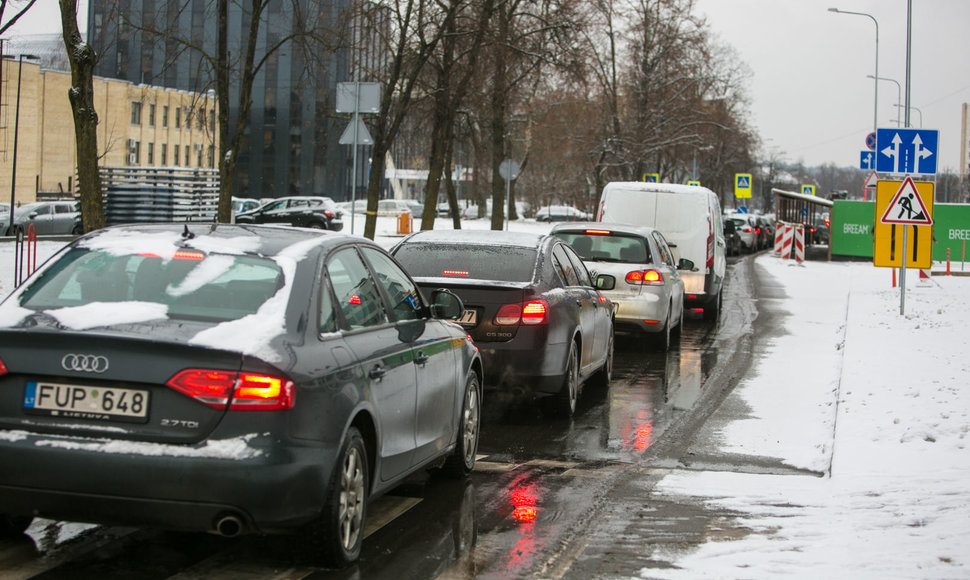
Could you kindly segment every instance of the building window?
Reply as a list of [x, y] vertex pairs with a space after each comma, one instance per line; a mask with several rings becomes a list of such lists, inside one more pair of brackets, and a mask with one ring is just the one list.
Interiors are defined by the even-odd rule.
[[155, 127], [156, 104], [152, 103], [149, 106], [149, 112], [148, 123], [149, 127]]
[[193, 110], [191, 106], [186, 106], [184, 115], [185, 117], [185, 130], [191, 130], [192, 124]]
[[177, 130], [181, 128], [181, 107], [175, 107], [175, 113], [174, 126]]
[[162, 111], [162, 128], [168, 128], [169, 105], [164, 105]]
[[[174, 144], [173, 147], [173, 165], [178, 166], [179, 160], [179, 153], [180, 153], [178, 144]], [[178, 109], [175, 110], [178, 111]]]
[[161, 165], [163, 166], [167, 165], [167, 144], [163, 143], [160, 148], [161, 160]]
[[131, 101], [131, 125], [141, 125], [142, 109], [142, 103], [139, 101]]
[[184, 147], [185, 157], [185, 166], [188, 167], [190, 166], [190, 149], [189, 145], [185, 145]]
[[147, 146], [147, 165], [154, 165], [154, 142], [149, 142]]
[[203, 149], [201, 144], [196, 144], [195, 146], [197, 154], [197, 167], [203, 167]]
[[209, 116], [210, 133], [215, 136], [216, 126], [216, 117], [214, 109], [210, 109]]
[[208, 168], [215, 168], [215, 152], [214, 145], [208, 145]]

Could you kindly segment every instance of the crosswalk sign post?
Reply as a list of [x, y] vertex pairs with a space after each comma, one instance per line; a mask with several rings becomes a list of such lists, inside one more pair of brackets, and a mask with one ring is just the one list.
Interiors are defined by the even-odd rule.
[[752, 176], [751, 174], [736, 174], [735, 179], [735, 197], [739, 199], [746, 198], [751, 198]]
[[[900, 267], [900, 314], [905, 315], [905, 277], [907, 265], [922, 269], [930, 268], [932, 264], [932, 239], [934, 182], [917, 182], [908, 176], [902, 181], [880, 180], [877, 184], [876, 215], [880, 216], [874, 227], [874, 266]], [[915, 233], [911, 241], [908, 235], [911, 226]], [[902, 231], [898, 237], [900, 227]]]

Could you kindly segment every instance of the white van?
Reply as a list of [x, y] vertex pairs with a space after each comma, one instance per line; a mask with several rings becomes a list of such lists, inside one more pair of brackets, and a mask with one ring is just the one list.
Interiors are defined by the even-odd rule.
[[726, 267], [725, 248], [720, 201], [715, 193], [705, 187], [660, 183], [636, 182], [610, 182], [603, 190], [597, 216], [599, 221], [652, 227], [660, 231], [667, 240], [676, 260], [686, 258], [695, 264], [694, 271], [680, 273], [685, 285], [685, 308], [703, 308], [705, 319], [716, 320], [720, 314], [722, 285]]

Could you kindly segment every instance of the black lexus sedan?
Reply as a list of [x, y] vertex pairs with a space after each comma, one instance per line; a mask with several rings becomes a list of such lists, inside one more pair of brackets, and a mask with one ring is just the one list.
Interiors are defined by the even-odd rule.
[[463, 314], [461, 300], [447, 290], [431, 291], [427, 302], [413, 281], [383, 249], [364, 238], [287, 227], [213, 224], [160, 224], [106, 228], [79, 238], [49, 260], [0, 305], [0, 533], [21, 533], [34, 515], [59, 520], [211, 532], [227, 536], [297, 531], [315, 563], [340, 566], [358, 558], [369, 500], [417, 470], [439, 466], [459, 478], [473, 469], [478, 441], [482, 370], [480, 355], [462, 327], [450, 320]]
[[241, 212], [235, 215], [235, 223], [260, 224], [278, 224], [338, 231], [343, 229], [342, 212], [331, 198], [320, 196], [293, 196], [276, 199], [252, 210]]
[[429, 230], [406, 236], [390, 251], [424, 290], [444, 288], [454, 291], [464, 302], [465, 311], [460, 320], [480, 349], [485, 365], [485, 388], [526, 392], [551, 402], [555, 410], [567, 415], [574, 413], [582, 385], [588, 378], [607, 385], [611, 378], [613, 359], [613, 304], [599, 291], [612, 289], [616, 282], [614, 276], [604, 275], [592, 280], [582, 261], [570, 246], [555, 236], [525, 233], [473, 230]]

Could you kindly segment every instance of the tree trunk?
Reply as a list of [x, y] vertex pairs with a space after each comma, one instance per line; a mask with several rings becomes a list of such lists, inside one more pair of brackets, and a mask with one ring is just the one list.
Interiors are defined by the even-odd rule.
[[82, 217], [82, 225], [85, 233], [104, 227], [104, 214], [101, 184], [98, 165], [97, 132], [98, 117], [94, 104], [94, 91], [93, 86], [94, 68], [97, 58], [95, 52], [91, 46], [83, 41], [77, 25], [77, 0], [59, 0], [63, 37], [72, 73], [72, 85], [68, 94], [71, 105], [75, 129], [77, 158], [78, 184]]

